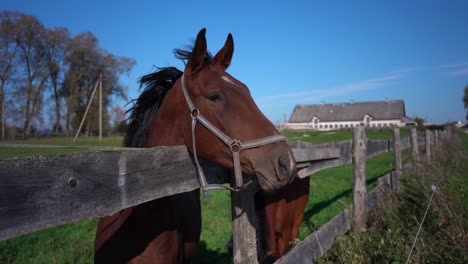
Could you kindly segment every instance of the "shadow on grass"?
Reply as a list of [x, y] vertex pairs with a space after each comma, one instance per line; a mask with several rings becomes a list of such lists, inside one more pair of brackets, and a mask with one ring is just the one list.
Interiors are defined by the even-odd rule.
[[[221, 252], [210, 249], [207, 248], [207, 245], [205, 241], [200, 241], [198, 245], [197, 251], [195, 253], [190, 263], [196, 264], [200, 263], [233, 263], [232, 256], [230, 255], [226, 252]], [[225, 245], [220, 245], [221, 247], [225, 247]]]
[[[332, 198], [326, 201], [324, 201], [314, 205], [313, 207], [308, 210], [306, 210], [304, 218], [304, 222], [309, 222], [310, 225], [309, 219], [314, 215], [319, 213], [324, 209], [330, 206], [334, 203], [340, 199], [351, 195], [352, 193], [352, 188], [349, 188], [338, 194]], [[388, 171], [377, 176], [366, 180], [366, 186], [368, 186], [377, 182], [378, 178], [379, 178], [389, 173], [391, 171]], [[313, 193], [309, 194], [313, 196]]]

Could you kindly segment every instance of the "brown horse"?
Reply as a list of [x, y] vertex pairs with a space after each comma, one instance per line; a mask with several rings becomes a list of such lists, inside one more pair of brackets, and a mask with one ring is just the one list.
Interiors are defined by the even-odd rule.
[[[278, 141], [278, 132], [268, 119], [262, 114], [254, 102], [247, 87], [225, 71], [230, 64], [234, 49], [233, 38], [230, 33], [223, 47], [213, 58], [208, 54], [204, 28], [197, 35], [194, 47], [191, 52], [176, 50], [176, 55], [180, 58], [188, 60], [183, 73], [175, 68], [165, 68], [141, 78], [140, 83], [147, 86], [138, 99], [132, 111], [131, 120], [124, 144], [130, 147], [144, 147], [186, 145], [196, 161], [198, 157], [236, 171], [236, 167], [247, 175], [252, 175], [264, 193], [274, 193], [294, 180], [295, 164], [291, 151], [285, 141]], [[111, 216], [101, 218], [97, 228], [95, 244], [95, 263], [181, 263], [189, 261], [199, 240], [201, 225], [201, 216], [199, 190], [162, 198], [123, 210]], [[243, 187], [236, 179], [236, 187]], [[229, 137], [237, 139], [229, 142]], [[202, 125], [197, 126], [197, 119]]]
[[259, 262], [265, 264], [272, 263], [289, 251], [293, 242], [299, 238], [299, 228], [303, 221], [305, 208], [307, 204], [309, 196], [310, 176], [302, 179], [296, 174], [294, 181], [277, 192], [271, 193], [260, 190], [255, 194], [255, 204], [257, 219], [257, 223], [258, 255]]

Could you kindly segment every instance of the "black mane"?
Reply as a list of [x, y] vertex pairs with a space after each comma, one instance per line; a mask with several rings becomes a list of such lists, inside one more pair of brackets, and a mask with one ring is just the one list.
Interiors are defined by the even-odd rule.
[[[167, 67], [163, 68], [159, 68], [154, 72], [143, 76], [139, 79], [140, 89], [143, 87], [143, 91], [137, 99], [133, 100], [134, 104], [127, 112], [130, 112], [129, 123], [124, 141], [124, 146], [129, 147], [143, 147], [147, 141], [147, 136], [151, 123], [166, 95], [169, 90], [182, 75], [183, 72], [174, 67]], [[192, 48], [188, 47], [188, 50], [178, 49], [174, 49], [174, 55], [185, 63], [190, 57]], [[211, 64], [212, 60], [211, 54], [207, 53], [205, 60], [205, 64]]]

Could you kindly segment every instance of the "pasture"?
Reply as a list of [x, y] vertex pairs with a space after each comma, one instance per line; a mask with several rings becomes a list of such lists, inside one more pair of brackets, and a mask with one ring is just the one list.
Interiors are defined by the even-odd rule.
[[[0, 242], [0, 262], [28, 263], [32, 261], [39, 263], [62, 263], [66, 262], [81, 263], [92, 263], [94, 236], [97, 220], [91, 219], [47, 229]], [[324, 170], [312, 175], [310, 187], [311, 194], [306, 210], [306, 215], [299, 234], [302, 239], [328, 221], [351, 203], [352, 195], [352, 164]], [[213, 262], [220, 263], [227, 263], [231, 261], [227, 251], [226, 244], [231, 237], [231, 209], [229, 193], [224, 191], [212, 192], [212, 203], [202, 203], [203, 225], [200, 245], [194, 259], [195, 263]], [[369, 190], [375, 187], [377, 178], [385, 174], [393, 169], [393, 154], [386, 153], [367, 160], [367, 185]], [[286, 136], [291, 140], [300, 140], [319, 143], [351, 139], [352, 135], [351, 131], [343, 131], [323, 133], [285, 132]], [[86, 151], [67, 148], [22, 148], [0, 147], [0, 157], [6, 157], [32, 155], [50, 155], [75, 151]], [[120, 146], [122, 138], [115, 137], [106, 139], [100, 143], [94, 138], [80, 138], [78, 144], [82, 146]], [[64, 146], [73, 145], [70, 138], [30, 140], [23, 143], [32, 144], [44, 144]], [[376, 130], [368, 133], [369, 138], [380, 139], [387, 139], [391, 137], [391, 131], [380, 131]], [[402, 130], [402, 137], [409, 135], [407, 130]]]

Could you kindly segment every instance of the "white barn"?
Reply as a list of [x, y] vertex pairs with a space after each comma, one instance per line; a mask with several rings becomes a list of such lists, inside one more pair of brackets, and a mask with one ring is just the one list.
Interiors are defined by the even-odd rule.
[[327, 131], [353, 127], [358, 126], [364, 126], [373, 128], [394, 127], [402, 127], [408, 125], [413, 125], [416, 123], [406, 116], [404, 100], [389, 100], [387, 101], [362, 102], [327, 104], [309, 105], [296, 105], [288, 122], [283, 126], [287, 129], [309, 129]]

